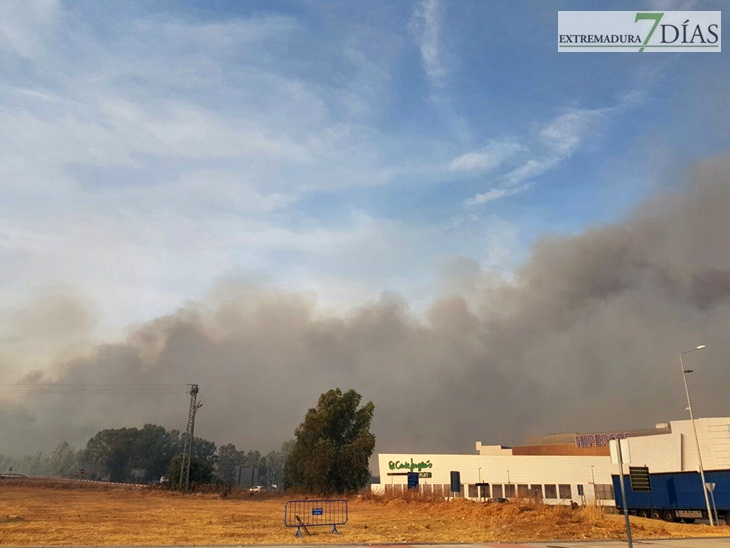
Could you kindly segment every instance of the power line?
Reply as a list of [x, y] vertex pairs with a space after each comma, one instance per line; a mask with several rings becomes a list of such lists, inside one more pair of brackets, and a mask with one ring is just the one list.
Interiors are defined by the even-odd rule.
[[37, 392], [106, 393], [129, 392], [160, 393], [179, 393], [188, 391], [187, 386], [179, 384], [80, 384], [58, 383], [0, 383], [0, 393], [32, 393]]

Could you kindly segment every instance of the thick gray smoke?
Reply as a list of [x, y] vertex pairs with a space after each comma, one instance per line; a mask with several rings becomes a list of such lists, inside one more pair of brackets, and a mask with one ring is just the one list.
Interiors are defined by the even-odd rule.
[[[322, 317], [304, 296], [240, 284], [221, 284], [208, 300], [135, 329], [124, 343], [101, 345], [83, 356], [59, 361], [52, 373], [29, 379], [85, 384], [199, 384], [203, 402], [195, 433], [220, 444], [231, 442], [244, 449], [274, 449], [287, 440], [320, 393], [332, 387], [353, 388], [375, 403], [376, 452], [472, 452], [476, 439], [488, 443], [521, 443], [524, 436], [555, 432], [611, 430], [652, 427], [654, 423], [687, 417], [678, 353], [706, 343], [707, 349], [686, 355], [696, 416], [729, 415], [727, 392], [730, 375], [730, 161], [722, 157], [695, 168], [682, 188], [647, 201], [623, 224], [598, 227], [578, 236], [545, 238], [509, 283], [482, 276], [465, 260], [460, 293], [436, 299], [425, 319], [415, 317], [399, 299], [385, 295], [380, 302], [364, 305], [347, 317]], [[46, 393], [17, 396], [0, 406], [0, 447], [5, 454], [52, 447], [65, 439], [80, 448], [98, 429], [151, 423], [184, 430], [189, 399], [182, 388], [177, 394], [97, 393]]]

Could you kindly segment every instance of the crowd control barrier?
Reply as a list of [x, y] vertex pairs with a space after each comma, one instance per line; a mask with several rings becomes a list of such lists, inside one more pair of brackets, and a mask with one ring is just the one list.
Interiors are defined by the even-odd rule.
[[332, 526], [332, 534], [338, 534], [337, 526], [346, 524], [348, 520], [348, 508], [346, 500], [293, 500], [286, 502], [284, 512], [284, 524], [288, 527], [296, 527], [297, 529], [295, 536], [302, 537], [302, 528], [309, 535], [311, 534], [306, 527], [319, 526]]

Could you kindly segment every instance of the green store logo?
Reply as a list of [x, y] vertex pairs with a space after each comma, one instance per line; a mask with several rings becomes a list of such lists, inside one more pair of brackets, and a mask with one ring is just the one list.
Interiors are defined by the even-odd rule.
[[398, 461], [389, 461], [389, 470], [408, 470], [412, 472], [415, 471], [421, 472], [424, 469], [429, 469], [433, 466], [430, 460], [418, 462], [415, 462], [411, 457], [410, 462], [397, 460]]

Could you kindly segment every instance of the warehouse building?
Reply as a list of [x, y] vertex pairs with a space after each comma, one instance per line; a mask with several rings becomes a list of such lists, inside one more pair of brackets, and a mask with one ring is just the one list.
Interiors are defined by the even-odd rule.
[[[624, 471], [628, 473], [628, 466], [648, 466], [650, 473], [698, 470], [697, 446], [699, 442], [704, 470], [730, 469], [730, 418], [696, 418], [697, 442], [690, 419], [659, 424], [653, 429], [606, 432], [555, 434], [526, 440], [525, 446], [513, 447], [476, 443], [476, 455], [392, 453], [378, 455], [381, 482], [370, 487], [374, 493], [399, 495], [407, 491], [409, 486], [424, 495], [449, 497], [456, 496], [477, 500], [508, 498], [535, 498], [551, 504], [615, 505], [611, 475], [619, 473], [618, 464], [612, 461], [609, 446], [611, 440], [627, 439], [628, 455], [624, 455]], [[459, 486], [458, 492], [452, 491], [453, 481]], [[414, 473], [418, 474], [416, 486]]]

